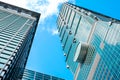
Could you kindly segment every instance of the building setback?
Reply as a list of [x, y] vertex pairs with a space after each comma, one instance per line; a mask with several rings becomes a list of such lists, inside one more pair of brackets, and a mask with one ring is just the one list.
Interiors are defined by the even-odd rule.
[[64, 54], [66, 57], [66, 63], [67, 67], [72, 73], [74, 77], [74, 80], [119, 80], [120, 78], [120, 20], [117, 20], [113, 18], [100, 14], [84, 8], [68, 3], [65, 3], [63, 4], [58, 17], [57, 23], [59, 35], [62, 45], [64, 53]]
[[23, 80], [64, 80], [64, 79], [53, 76], [45, 74], [38, 72], [27, 69], [25, 69], [24, 72], [22, 79]]
[[24, 71], [24, 70], [27, 60], [30, 50], [35, 33], [37, 26], [39, 20], [40, 14], [29, 10], [18, 7], [8, 4], [5, 3], [0, 1], [0, 80], [18, 80], [18, 78], [22, 79], [22, 74]]

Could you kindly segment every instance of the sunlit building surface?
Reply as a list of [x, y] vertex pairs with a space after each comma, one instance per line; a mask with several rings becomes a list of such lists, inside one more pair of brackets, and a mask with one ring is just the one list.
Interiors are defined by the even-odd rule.
[[31, 11], [18, 7], [8, 4], [4, 3], [0, 1], [0, 80], [18, 80], [18, 78], [22, 79], [22, 74], [24, 71], [24, 70], [27, 60], [32, 43], [34, 37], [38, 22], [40, 15], [41, 14]]
[[25, 68], [24, 73], [22, 79], [23, 80], [64, 80], [64, 79], [53, 76], [45, 74], [38, 72], [26, 69]]
[[120, 21], [112, 18], [92, 11], [75, 5], [68, 3], [66, 3], [62, 5], [58, 18], [57, 22], [59, 35], [62, 45], [64, 53], [64, 54], [66, 57], [66, 64], [67, 68], [71, 71], [74, 77], [74, 80], [119, 80], [120, 78]]

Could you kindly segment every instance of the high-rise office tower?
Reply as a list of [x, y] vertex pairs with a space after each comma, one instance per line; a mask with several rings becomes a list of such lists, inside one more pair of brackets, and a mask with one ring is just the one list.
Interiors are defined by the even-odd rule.
[[21, 76], [24, 70], [26, 63], [30, 50], [35, 33], [37, 26], [40, 15], [40, 14], [29, 10], [18, 7], [8, 4], [5, 3], [0, 1], [0, 80], [19, 80], [17, 79], [23, 76]]
[[87, 9], [68, 3], [64, 3], [66, 4], [63, 4], [57, 20], [58, 30], [64, 53], [64, 54], [66, 57], [66, 61], [67, 67], [72, 73], [74, 77], [74, 80], [119, 80], [120, 78], [120, 20], [115, 19]]
[[38, 72], [26, 69], [25, 68], [24, 73], [22, 79], [23, 80], [64, 80], [64, 79], [53, 76], [45, 74]]

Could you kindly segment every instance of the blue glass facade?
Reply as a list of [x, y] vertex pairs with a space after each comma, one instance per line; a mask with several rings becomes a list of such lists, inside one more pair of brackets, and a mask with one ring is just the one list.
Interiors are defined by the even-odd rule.
[[75, 80], [119, 80], [120, 78], [120, 35], [120, 21], [112, 18], [89, 10], [69, 3], [64, 3], [66, 4], [63, 4], [57, 20], [58, 30], [64, 53], [65, 57], [66, 55], [66, 60], [67, 68], [73, 73], [74, 79]]
[[41, 14], [37, 13], [24, 9], [8, 4], [1, 2], [0, 3], [0, 80], [17, 80], [22, 77], [22, 74], [24, 70], [27, 60], [32, 43], [35, 33], [37, 26], [37, 25], [40, 15]]
[[23, 80], [64, 80], [64, 79], [53, 76], [45, 74], [38, 72], [33, 71], [31, 70], [25, 69], [24, 72], [22, 79]]

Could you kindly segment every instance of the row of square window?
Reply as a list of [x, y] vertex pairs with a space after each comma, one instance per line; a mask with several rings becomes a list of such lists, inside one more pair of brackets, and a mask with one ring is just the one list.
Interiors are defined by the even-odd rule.
[[[93, 63], [93, 61], [95, 57], [96, 53], [94, 52], [92, 48], [88, 49], [90, 52], [88, 52], [83, 65], [82, 63], [81, 65], [78, 77], [78, 79], [76, 80], [83, 80], [81, 79], [80, 79], [81, 77], [79, 76], [82, 76], [83, 79], [84, 80], [86, 80], [88, 76], [90, 70]], [[91, 57], [91, 55], [92, 55], [92, 56]]]
[[[5, 18], [1, 19], [0, 20], [0, 28], [7, 26], [8, 24], [15, 23], [15, 21], [19, 21], [17, 23], [17, 25], [19, 25], [23, 24], [23, 21], [26, 20], [27, 20], [27, 18], [18, 16], [19, 15], [14, 15], [13, 14], [9, 15], [7, 17], [7, 15], [3, 17]], [[29, 19], [29, 22], [28, 20], [27, 24], [32, 25], [34, 21], [35, 20]], [[3, 15], [1, 14], [0, 14], [1, 17]], [[7, 11], [6, 14], [8, 14]], [[15, 28], [15, 27], [14, 26], [14, 28]]]
[[[7, 54], [9, 53], [11, 54], [10, 52], [12, 52], [14, 49], [16, 49], [16, 48], [22, 37], [22, 36], [16, 36], [16, 39], [14, 37], [12, 41], [10, 41], [10, 44], [8, 45], [8, 47], [5, 48], [9, 52], [5, 52], [5, 53], [7, 53]], [[5, 35], [3, 35], [1, 34], [1, 38], [0, 39], [1, 39], [0, 44], [1, 47], [0, 47], [2, 49], [2, 47], [4, 47], [7, 43], [9, 41], [10, 38], [6, 38], [7, 36], [6, 32]], [[28, 27], [25, 27], [23, 28], [24, 31], [25, 31], [25, 29], [29, 28], [29, 26]], [[26, 28], [24, 29], [24, 28]], [[21, 32], [20, 33], [21, 34]], [[3, 44], [3, 43], [5, 43]], [[10, 45], [10, 44], [12, 44]], [[9, 47], [9, 46], [11, 46]], [[7, 48], [9, 48], [7, 49]], [[4, 37], [3, 37], [4, 36]], [[9, 37], [10, 37], [10, 36]], [[17, 38], [18, 37], [18, 38]], [[4, 51], [3, 51], [4, 52]], [[6, 56], [6, 55], [5, 55]]]
[[100, 60], [99, 64], [94, 75], [93, 80], [97, 80], [97, 79], [101, 80], [105, 79], [110, 80], [112, 80], [113, 76], [105, 64], [103, 60]]
[[[0, 61], [2, 61], [2, 63], [7, 63], [7, 62], [10, 57], [10, 55], [11, 57], [13, 53], [14, 55], [13, 51], [14, 52], [16, 48], [8, 47], [7, 47], [1, 52], [2, 58], [1, 56]], [[2, 43], [1, 41], [2, 46], [1, 44], [1, 51], [2, 49], [3, 41]], [[14, 46], [17, 47], [18, 43]], [[14, 44], [10, 42], [12, 46]], [[2, 67], [4, 64], [1, 64]], [[4, 45], [5, 46], [7, 43], [4, 44]], [[15, 45], [15, 42], [14, 43]], [[9, 46], [10, 46], [10, 45], [9, 44]], [[12, 60], [12, 57], [11, 58]]]
[[11, 14], [6, 12], [5, 12], [1, 10], [0, 11], [0, 20], [9, 15]]
[[[98, 33], [96, 37], [99, 37], [98, 38], [94, 41], [92, 42], [95, 43], [94, 45], [99, 48], [97, 49], [96, 49], [100, 54], [102, 58], [103, 59], [104, 59], [105, 64], [106, 62], [106, 66], [108, 66], [113, 65], [117, 67], [114, 62], [115, 62], [117, 61], [114, 59], [118, 59], [119, 61], [119, 57], [114, 58], [113, 56], [115, 56], [115, 55], [120, 53], [118, 51], [117, 53], [115, 48], [114, 48], [116, 45], [111, 46], [111, 44], [108, 44], [104, 43], [105, 46], [103, 50], [102, 51], [99, 47], [99, 42], [103, 41], [100, 39], [102, 38], [98, 36], [100, 35], [99, 34], [101, 34], [102, 33], [99, 33], [98, 34], [99, 30], [99, 29], [97, 29], [98, 31], [95, 32], [95, 34]], [[110, 50], [114, 50], [116, 53], [112, 56], [112, 55], [114, 52]], [[119, 46], [116, 48], [120, 48]], [[107, 35], [109, 36], [108, 33]], [[118, 68], [117, 69], [119, 72]], [[113, 68], [112, 70], [114, 71]], [[95, 38], [94, 36], [94, 40]], [[110, 56], [111, 54], [111, 58]], [[98, 42], [98, 40], [99, 40], [99, 41]], [[106, 47], [107, 46], [109, 47]], [[114, 61], [114, 60], [115, 60], [116, 61]], [[119, 64], [118, 63], [118, 65], [119, 65]], [[112, 71], [111, 70], [111, 72], [112, 72]]]

